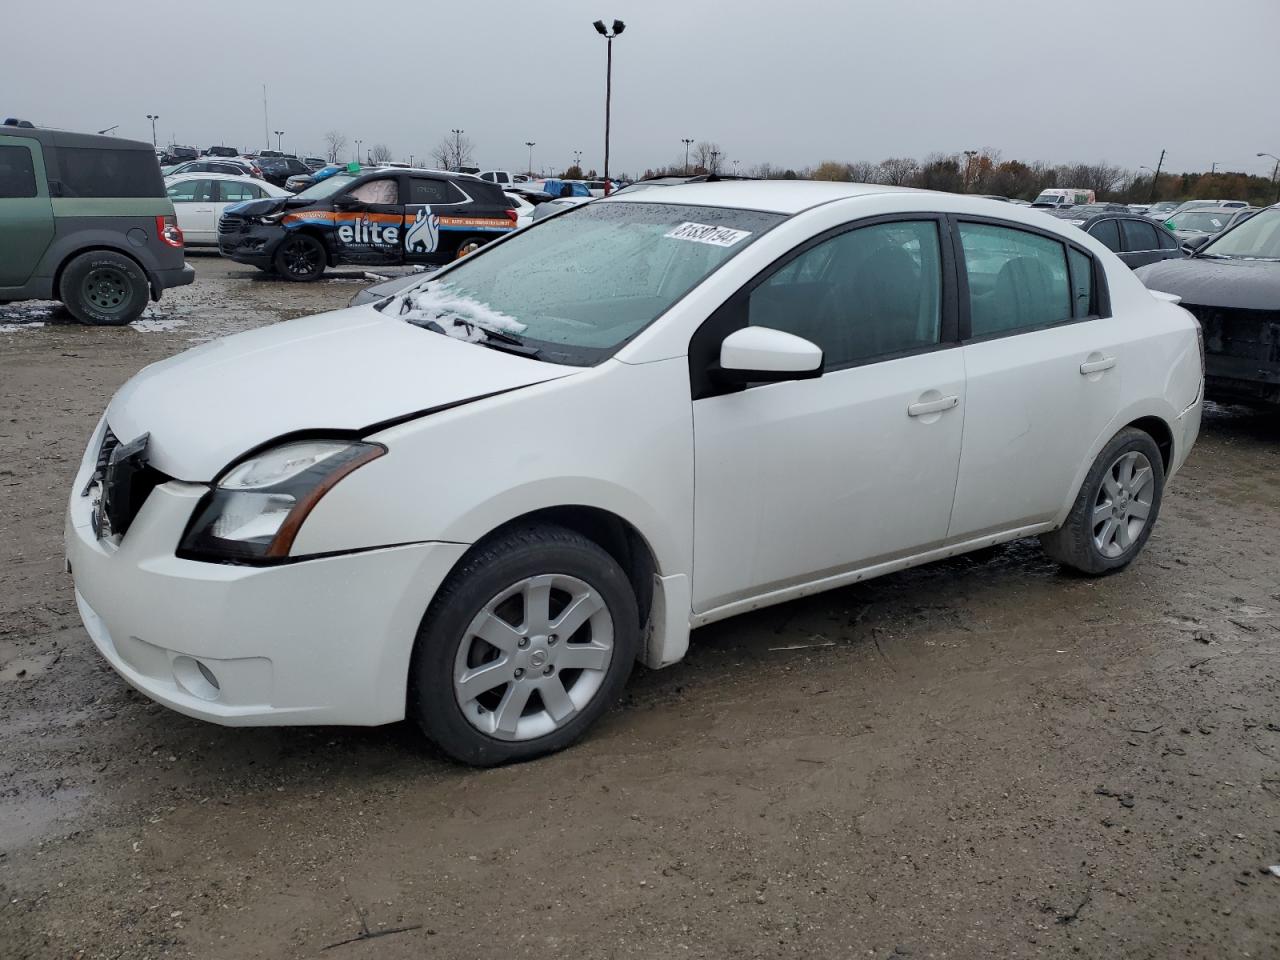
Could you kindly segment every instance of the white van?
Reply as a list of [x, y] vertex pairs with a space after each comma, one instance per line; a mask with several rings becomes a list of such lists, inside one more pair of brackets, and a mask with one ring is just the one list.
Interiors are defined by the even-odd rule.
[[1056, 188], [1043, 190], [1031, 205], [1035, 207], [1050, 207], [1055, 208], [1068, 207], [1080, 204], [1091, 204], [1096, 202], [1095, 191], [1073, 188]]

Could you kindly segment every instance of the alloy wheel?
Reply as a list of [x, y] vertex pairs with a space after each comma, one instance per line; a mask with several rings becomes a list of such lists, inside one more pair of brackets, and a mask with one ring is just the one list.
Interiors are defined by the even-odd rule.
[[287, 242], [283, 250], [282, 258], [285, 266], [289, 273], [296, 276], [309, 276], [315, 272], [318, 264], [318, 252], [312, 244], [300, 239], [295, 239]]
[[1149, 521], [1155, 492], [1154, 473], [1150, 462], [1143, 453], [1131, 450], [1121, 455], [1105, 472], [1093, 507], [1092, 524], [1094, 546], [1106, 558], [1120, 557], [1139, 539]]
[[455, 657], [453, 683], [456, 701], [471, 726], [496, 739], [520, 741], [544, 736], [568, 724], [596, 696], [603, 684], [614, 653], [614, 623], [603, 597], [586, 582], [565, 574], [531, 576], [514, 584], [487, 602], [468, 625]]

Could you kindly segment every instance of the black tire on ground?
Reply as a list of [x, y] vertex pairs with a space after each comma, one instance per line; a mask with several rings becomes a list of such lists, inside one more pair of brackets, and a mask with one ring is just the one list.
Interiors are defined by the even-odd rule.
[[[577, 740], [619, 697], [631, 672], [640, 644], [639, 614], [633, 588], [617, 561], [596, 543], [568, 529], [550, 524], [515, 528], [479, 545], [452, 571], [432, 601], [418, 631], [410, 668], [407, 713], [437, 747], [458, 761], [475, 766], [489, 766], [534, 758], [563, 749]], [[613, 622], [613, 653], [600, 686], [590, 701], [560, 727], [543, 736], [525, 740], [503, 740], [484, 733], [469, 722], [454, 692], [454, 670], [459, 648], [473, 619], [490, 600], [526, 578], [544, 574], [562, 574], [586, 582], [605, 603]]]
[[[1165, 481], [1163, 462], [1159, 449], [1150, 435], [1143, 431], [1130, 427], [1122, 430], [1102, 449], [1086, 477], [1063, 527], [1039, 537], [1043, 548], [1050, 557], [1067, 567], [1090, 576], [1104, 575], [1125, 568], [1144, 547], [1157, 520]], [[1149, 512], [1143, 529], [1118, 556], [1106, 556], [1095, 541], [1094, 509], [1103, 510], [1103, 500], [1110, 501], [1103, 491], [1104, 482], [1113, 466], [1129, 453], [1140, 453], [1149, 463], [1152, 475]]]
[[80, 254], [68, 263], [60, 278], [58, 296], [71, 314], [83, 324], [124, 326], [139, 317], [149, 302], [150, 287], [146, 274], [136, 262], [123, 254], [107, 250], [97, 250]]
[[455, 259], [459, 259], [477, 250], [486, 243], [488, 238], [481, 236], [469, 236], [460, 241], [455, 255]]
[[325, 247], [321, 241], [308, 233], [297, 232], [285, 237], [281, 242], [273, 258], [273, 269], [285, 279], [295, 282], [311, 282], [319, 279], [324, 273], [327, 263], [327, 257]]

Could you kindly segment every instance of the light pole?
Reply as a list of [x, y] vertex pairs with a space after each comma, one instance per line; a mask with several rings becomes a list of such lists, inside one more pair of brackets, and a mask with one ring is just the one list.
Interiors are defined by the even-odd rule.
[[278, 152], [282, 152], [282, 148], [281, 144], [284, 131], [279, 130], [275, 130], [274, 132], [278, 139], [277, 148]]
[[718, 172], [718, 159], [720, 152], [713, 149], [710, 153], [710, 158], [711, 162], [709, 172], [714, 175]]
[[1276, 164], [1273, 170], [1272, 182], [1276, 189], [1276, 202], [1280, 204], [1280, 180], [1277, 179], [1280, 174], [1280, 158], [1272, 154], [1260, 152], [1256, 154], [1259, 158], [1266, 157], [1276, 160]]
[[1149, 203], [1154, 203], [1156, 199], [1157, 188], [1158, 184], [1158, 177], [1163, 164], [1163, 160], [1167, 150], [1162, 149], [1160, 157], [1153, 175], [1153, 180]]
[[684, 172], [687, 177], [689, 171], [689, 154], [690, 146], [695, 141], [691, 138], [682, 138], [681, 142], [685, 145], [685, 155]]
[[354, 139], [355, 147], [355, 161], [360, 164], [360, 158], [361, 148], [363, 141], [360, 139]]
[[157, 148], [156, 121], [159, 119], [159, 115], [151, 114], [147, 114], [146, 118], [151, 121], [153, 136], [153, 148]]
[[599, 34], [607, 39], [606, 106], [604, 165], [603, 177], [606, 182], [609, 178], [611, 103], [612, 40], [625, 30], [625, 25], [621, 20], [613, 19], [611, 29], [607, 28], [602, 20], [597, 20], [592, 24]]
[[574, 162], [574, 166], [578, 168], [581, 172], [581, 162], [582, 150], [574, 150], [573, 153], [575, 158]]
[[964, 189], [966, 193], [970, 184], [972, 164], [974, 158], [978, 155], [979, 151], [975, 150], [963, 150], [966, 160], [966, 164], [964, 178]]
[[733, 171], [735, 176], [737, 175], [738, 168], [740, 161], [738, 160], [732, 160], [733, 167]]
[[526, 141], [525, 144], [528, 149], [528, 173], [531, 179], [533, 177], [532, 160], [532, 149], [536, 144], [536, 142], [530, 141]]

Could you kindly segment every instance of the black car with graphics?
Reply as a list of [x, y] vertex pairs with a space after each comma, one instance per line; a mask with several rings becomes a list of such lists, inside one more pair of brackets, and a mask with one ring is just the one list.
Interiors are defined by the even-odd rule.
[[115, 326], [131, 322], [167, 288], [193, 283], [195, 271], [185, 263], [183, 237], [177, 225], [174, 207], [166, 192], [153, 146], [149, 143], [38, 128], [26, 121], [6, 120], [0, 125], [0, 302], [60, 299], [75, 318], [86, 323]]
[[228, 208], [219, 221], [218, 237], [220, 252], [235, 261], [274, 271], [293, 281], [317, 280], [328, 266], [352, 265], [444, 264], [516, 229], [516, 213], [500, 187], [471, 176], [432, 170], [390, 169], [364, 170], [353, 164], [350, 169], [325, 178], [293, 197], [251, 201]]
[[1176, 295], [1201, 323], [1206, 357], [1206, 394], [1207, 398], [1280, 405], [1280, 205], [1264, 209], [1213, 238], [1185, 259], [1171, 260], [1139, 268], [1134, 274], [1150, 289]]

